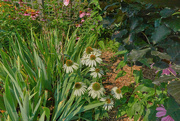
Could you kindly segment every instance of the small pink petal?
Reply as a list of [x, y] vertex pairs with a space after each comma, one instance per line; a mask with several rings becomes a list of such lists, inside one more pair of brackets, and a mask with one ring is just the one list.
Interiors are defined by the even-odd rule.
[[162, 118], [161, 121], [174, 121], [174, 119], [170, 116], [169, 115], [167, 116]]
[[157, 107], [156, 110], [159, 111], [165, 111], [166, 113], [166, 109], [163, 107]]
[[166, 112], [163, 111], [162, 113], [161, 111], [156, 113], [156, 117], [161, 117], [166, 115]]
[[176, 76], [177, 75], [175, 71], [170, 67], [167, 69], [172, 73], [174, 73], [172, 74]]

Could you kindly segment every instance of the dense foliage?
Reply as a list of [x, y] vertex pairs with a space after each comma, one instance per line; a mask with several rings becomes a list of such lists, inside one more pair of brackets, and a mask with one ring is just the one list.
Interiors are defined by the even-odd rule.
[[[0, 1], [0, 104], [0, 120], [5, 121], [16, 121], [21, 120], [25, 121], [48, 120], [58, 121], [81, 120], [104, 120], [109, 117], [108, 111], [117, 109], [116, 119], [125, 115], [132, 119], [136, 120], [150, 121], [161, 120], [180, 121], [180, 65], [180, 16], [179, 1], [175, 0], [172, 4], [167, 0], [160, 5], [159, 0], [155, 1], [143, 0], [107, 0], [103, 1], [99, 0], [64, 0], [63, 2], [49, 1], [45, 1], [43, 7], [37, 4], [34, 6], [21, 0], [13, 4], [11, 1]], [[103, 86], [103, 82], [106, 76], [107, 67], [102, 67], [101, 51], [93, 47], [99, 47], [103, 51], [109, 50], [115, 52], [114, 58], [123, 56], [124, 60], [121, 60], [115, 70], [121, 69], [115, 79], [126, 75], [126, 73], [122, 68], [126, 65], [132, 66], [139, 63], [142, 67], [155, 71], [153, 78], [146, 78], [141, 70], [131, 71], [131, 77], [135, 77], [135, 82], [129, 86], [125, 86], [121, 88], [113, 87], [110, 92], [106, 92]]]

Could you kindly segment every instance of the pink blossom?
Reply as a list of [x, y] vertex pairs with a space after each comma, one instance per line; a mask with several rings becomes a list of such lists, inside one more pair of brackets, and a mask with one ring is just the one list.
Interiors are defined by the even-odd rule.
[[170, 75], [170, 73], [171, 73], [176, 76], [177, 75], [175, 71], [170, 67], [173, 65], [169, 65], [169, 67], [163, 70], [162, 75], [166, 74], [164, 75]]
[[159, 112], [156, 113], [156, 117], [163, 117], [161, 120], [162, 121], [174, 121], [174, 119], [172, 117], [168, 115], [169, 116], [164, 117], [162, 116], [165, 116], [167, 111], [166, 110], [162, 104], [161, 106], [163, 107], [158, 107], [155, 109]]
[[81, 37], [77, 37], [76, 40], [79, 40], [80, 38]]
[[84, 22], [86, 20], [82, 19], [81, 22]]
[[25, 11], [26, 12], [22, 15], [26, 16], [29, 16], [30, 14]]
[[88, 11], [86, 14], [86, 16], [90, 16], [91, 15]]
[[78, 16], [81, 18], [83, 18], [86, 14], [87, 13], [83, 12]]
[[70, 0], [64, 0], [63, 3], [65, 6], [68, 6]]
[[81, 27], [82, 24], [76, 24], [76, 27]]

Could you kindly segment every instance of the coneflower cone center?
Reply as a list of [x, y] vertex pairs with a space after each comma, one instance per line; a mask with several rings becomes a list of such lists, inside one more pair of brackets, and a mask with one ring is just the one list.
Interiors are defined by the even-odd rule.
[[111, 102], [111, 101], [108, 97], [108, 99], [106, 99], [106, 101], [109, 105]]
[[96, 58], [96, 56], [95, 55], [91, 55], [90, 58], [90, 60], [95, 60]]
[[67, 60], [66, 63], [67, 66], [72, 66], [73, 64], [74, 63], [70, 60]]
[[122, 91], [118, 88], [117, 90], [116, 88], [116, 93], [120, 94], [121, 92]]
[[97, 82], [92, 85], [93, 90], [97, 91], [100, 90], [100, 84]]
[[86, 49], [86, 53], [89, 54], [94, 51], [93, 50], [91, 47], [87, 47]]
[[100, 69], [96, 68], [95, 71], [95, 72], [99, 73], [97, 72], [100, 72]]
[[75, 84], [75, 88], [78, 89], [80, 89], [82, 87], [81, 83], [77, 82]]

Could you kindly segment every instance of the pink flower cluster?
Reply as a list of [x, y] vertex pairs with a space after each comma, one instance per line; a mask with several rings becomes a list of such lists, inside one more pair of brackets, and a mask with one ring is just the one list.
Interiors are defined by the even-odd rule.
[[174, 119], [169, 115], [165, 117], [163, 116], [165, 116], [167, 111], [166, 110], [162, 104], [161, 106], [163, 107], [158, 107], [155, 109], [159, 112], [156, 113], [156, 117], [162, 117], [161, 121], [174, 121]]
[[[168, 68], [164, 69], [163, 70], [161, 75], [170, 75], [171, 73], [175, 76], [178, 74], [170, 67], [173, 65], [170, 64]], [[150, 65], [151, 69], [154, 67], [152, 66], [156, 63], [154, 63]], [[156, 73], [159, 72], [157, 69]]]
[[91, 15], [90, 11], [92, 10], [89, 8], [88, 7], [88, 12], [85, 12], [79, 11], [79, 17], [82, 18], [85, 16], [89, 17]]

